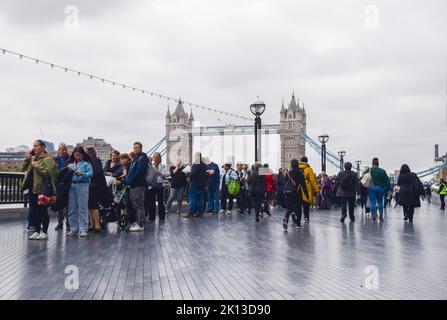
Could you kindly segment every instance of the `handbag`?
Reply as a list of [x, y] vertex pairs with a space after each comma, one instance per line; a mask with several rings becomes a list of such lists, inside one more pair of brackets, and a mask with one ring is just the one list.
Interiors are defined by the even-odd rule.
[[47, 174], [43, 179], [38, 197], [38, 205], [43, 206], [50, 206], [56, 202], [56, 198], [54, 186], [51, 179], [50, 175]]
[[372, 185], [372, 177], [370, 173], [365, 173], [367, 174], [364, 174], [361, 180], [361, 184], [366, 188], [370, 188]]

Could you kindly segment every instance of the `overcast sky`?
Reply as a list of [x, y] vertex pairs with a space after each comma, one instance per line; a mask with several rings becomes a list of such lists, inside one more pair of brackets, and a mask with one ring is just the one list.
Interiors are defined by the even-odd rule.
[[[362, 159], [366, 164], [374, 156], [379, 156], [384, 167], [391, 171], [406, 161], [415, 172], [433, 166], [433, 144], [440, 143], [442, 153], [447, 151], [446, 94], [447, 60], [447, 4], [446, 0], [402, 1], [391, 0], [252, 1], [175, 0], [169, 1], [75, 1], [35, 1], [1, 0], [0, 5], [0, 47], [172, 96], [248, 116], [250, 103], [258, 96], [268, 105], [263, 121], [278, 124], [282, 98], [289, 102], [292, 91], [306, 104], [308, 134], [315, 138], [324, 131], [330, 135], [328, 148], [333, 151], [346, 149], [348, 160]], [[167, 102], [39, 65], [6, 54], [0, 55], [0, 150], [22, 144], [30, 145], [34, 138], [40, 138], [40, 127], [47, 140], [73, 144], [88, 136], [101, 137], [120, 150], [127, 151], [134, 140], [141, 140], [148, 148], [163, 136]], [[239, 121], [194, 109], [195, 118], [203, 125], [218, 125]], [[74, 13], [65, 13], [66, 5], [75, 5], [79, 11], [77, 29]], [[319, 161], [313, 150], [307, 148], [312, 164], [319, 168]]]

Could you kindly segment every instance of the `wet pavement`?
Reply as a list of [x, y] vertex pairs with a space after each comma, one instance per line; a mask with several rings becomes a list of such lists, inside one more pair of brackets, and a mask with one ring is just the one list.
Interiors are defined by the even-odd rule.
[[[401, 209], [388, 209], [384, 223], [372, 222], [356, 208], [356, 223], [339, 223], [339, 210], [311, 210], [311, 222], [297, 231], [290, 221], [288, 231], [283, 231], [282, 222], [283, 210], [273, 210], [273, 217], [265, 217], [257, 224], [254, 215], [233, 213], [201, 218], [184, 219], [175, 214], [169, 214], [165, 222], [147, 223], [143, 233], [131, 233], [117, 230], [116, 224], [109, 224], [107, 233], [89, 234], [89, 238], [67, 238], [64, 231], [54, 231], [56, 221], [53, 216], [47, 241], [28, 240], [24, 218], [0, 220], [0, 299], [308, 299], [447, 299], [447, 213], [439, 210], [437, 205], [424, 204], [416, 211], [414, 224], [404, 223]], [[78, 290], [69, 287], [75, 284], [73, 270], [79, 270]]]

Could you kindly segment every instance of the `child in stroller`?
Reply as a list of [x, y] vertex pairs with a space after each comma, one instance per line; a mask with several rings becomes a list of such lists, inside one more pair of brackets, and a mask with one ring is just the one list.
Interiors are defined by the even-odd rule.
[[127, 207], [129, 187], [127, 186], [119, 188], [116, 184], [117, 178], [106, 176], [106, 180], [107, 186], [113, 200], [110, 205], [106, 207], [102, 206], [99, 208], [100, 214], [100, 223], [102, 228], [105, 229], [106, 225], [111, 222], [117, 222], [121, 230], [126, 229], [129, 223], [129, 219], [126, 208]]

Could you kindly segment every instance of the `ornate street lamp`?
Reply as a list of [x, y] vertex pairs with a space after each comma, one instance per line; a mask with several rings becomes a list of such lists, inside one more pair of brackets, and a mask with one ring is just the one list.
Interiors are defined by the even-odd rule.
[[340, 158], [340, 171], [343, 171], [344, 169], [344, 156], [346, 155], [346, 151], [342, 150], [343, 151], [338, 151], [338, 154]]
[[261, 148], [261, 117], [260, 117], [264, 112], [266, 107], [265, 103], [258, 98], [254, 103], [250, 105], [250, 110], [255, 117], [255, 162], [261, 161], [260, 160], [261, 156], [260, 152]]
[[326, 172], [326, 143], [328, 142], [329, 138], [330, 137], [326, 134], [323, 134], [319, 136], [318, 139], [322, 145], [322, 155], [321, 153], [322, 159], [322, 172]]

